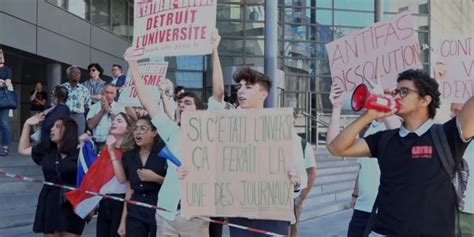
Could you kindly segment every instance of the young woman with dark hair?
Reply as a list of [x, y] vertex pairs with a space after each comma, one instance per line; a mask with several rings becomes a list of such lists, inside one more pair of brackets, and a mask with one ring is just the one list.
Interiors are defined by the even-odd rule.
[[[135, 148], [123, 154], [122, 162], [125, 175], [129, 182], [126, 195], [126, 199], [130, 199], [136, 201], [156, 205], [160, 188], [166, 174], [167, 163], [165, 158], [159, 156], [160, 151], [164, 148], [165, 144], [159, 136], [155, 126], [151, 123], [151, 119], [148, 115], [138, 119], [134, 127], [133, 133], [135, 144]], [[155, 210], [134, 205], [130, 205], [124, 204], [122, 219], [117, 234], [122, 235], [138, 237], [144, 237], [155, 236], [157, 228], [155, 218]]]
[[[23, 128], [18, 149], [20, 154], [32, 157], [33, 161], [38, 165], [42, 167], [45, 181], [63, 185], [74, 186], [76, 182], [78, 153], [79, 154], [78, 143], [77, 124], [71, 118], [61, 118], [55, 121], [50, 133], [50, 138], [33, 146], [30, 144], [29, 135], [32, 127], [38, 124], [43, 118], [39, 113], [25, 121]], [[64, 196], [66, 190], [57, 187], [47, 186], [43, 186], [39, 196], [33, 228], [34, 233], [44, 233], [45, 237], [68, 236], [81, 236], [85, 223], [80, 217], [75, 214], [71, 205]]]

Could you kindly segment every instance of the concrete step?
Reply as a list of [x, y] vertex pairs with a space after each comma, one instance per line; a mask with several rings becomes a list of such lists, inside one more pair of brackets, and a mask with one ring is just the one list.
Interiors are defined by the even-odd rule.
[[332, 160], [318, 161], [317, 162], [317, 166], [318, 170], [324, 168], [334, 167], [349, 166], [358, 166], [358, 164], [357, 159], [330, 159]]
[[348, 190], [353, 190], [355, 180], [351, 178], [352, 179], [343, 180], [322, 184], [316, 183], [313, 187], [308, 197], [321, 195], [321, 194], [334, 192], [334, 191], [347, 189]]
[[338, 200], [308, 207], [304, 209], [301, 215], [301, 220], [303, 221], [311, 219], [320, 217], [326, 215], [341, 211], [349, 208], [350, 203], [351, 199], [347, 197], [347, 199]]
[[333, 167], [321, 168], [317, 170], [317, 175], [322, 176], [334, 174], [339, 173], [344, 173], [357, 172], [359, 169], [360, 168], [356, 165], [352, 165], [348, 166], [343, 166]]
[[311, 195], [306, 198], [303, 204], [305, 208], [309, 208], [313, 206], [320, 205], [325, 203], [329, 203], [336, 200], [342, 200], [351, 197], [352, 191], [352, 189], [339, 189], [341, 190], [336, 190], [331, 192], [319, 194], [320, 195]]
[[334, 173], [322, 175], [318, 175], [316, 178], [316, 182], [320, 185], [330, 183], [341, 181], [344, 181], [352, 179], [353, 181], [357, 177], [358, 171], [358, 169], [355, 170], [357, 171], [345, 172], [340, 172], [336, 170]]

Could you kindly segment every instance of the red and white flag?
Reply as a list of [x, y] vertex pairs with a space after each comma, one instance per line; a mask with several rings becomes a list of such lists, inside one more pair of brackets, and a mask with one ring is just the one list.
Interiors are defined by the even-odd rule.
[[[108, 147], [106, 146], [102, 151], [99, 157], [89, 168], [78, 190], [72, 191], [66, 193], [67, 198], [72, 205], [76, 214], [82, 218], [86, 218], [91, 211], [96, 207], [102, 198], [99, 196], [94, 196], [81, 191], [84, 190], [105, 194], [110, 193], [116, 194], [121, 193], [125, 193], [127, 188], [126, 184], [121, 184], [116, 177], [113, 168]], [[122, 151], [119, 149], [115, 149], [115, 154], [120, 161], [122, 157]]]

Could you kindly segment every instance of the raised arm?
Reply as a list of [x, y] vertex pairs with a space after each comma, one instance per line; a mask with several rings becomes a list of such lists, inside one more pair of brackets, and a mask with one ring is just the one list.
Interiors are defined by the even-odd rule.
[[370, 150], [367, 143], [364, 139], [356, 139], [356, 138], [363, 128], [370, 123], [375, 119], [382, 119], [395, 113], [397, 109], [395, 109], [390, 112], [386, 113], [373, 110], [368, 110], [356, 120], [338, 134], [331, 143], [327, 145], [328, 149], [331, 154], [335, 156], [352, 157], [358, 157], [371, 156]]
[[138, 63], [136, 60], [130, 59], [130, 55], [132, 55], [133, 48], [128, 48], [124, 55], [125, 61], [126, 59], [129, 64], [129, 69], [131, 72], [131, 74], [135, 84], [135, 88], [137, 91], [139, 99], [144, 108], [148, 111], [149, 114], [152, 118], [159, 114], [159, 109], [158, 104], [155, 104], [152, 99], [151, 101], [152, 96], [148, 91], [145, 84], [143, 79], [141, 77], [138, 67]]
[[467, 140], [474, 136], [474, 97], [471, 97], [464, 105], [460, 112], [459, 113], [459, 120], [461, 127], [463, 137]]
[[218, 53], [218, 48], [221, 38], [216, 29], [213, 33], [212, 37], [212, 41], [213, 47], [211, 58], [212, 58], [212, 83], [213, 99], [217, 101], [218, 102], [223, 102], [224, 96], [224, 81], [222, 69]]
[[334, 139], [340, 131], [340, 118], [342, 107], [342, 102], [336, 100], [339, 98], [343, 91], [341, 87], [336, 84], [332, 84], [330, 93], [329, 98], [332, 105], [332, 112], [328, 129], [326, 139], [326, 144], [330, 144]]
[[30, 141], [30, 135], [31, 127], [37, 125], [44, 119], [44, 115], [40, 114], [38, 114], [31, 117], [25, 121], [22, 131], [18, 148], [18, 152], [22, 155], [30, 156], [32, 151], [32, 147]]

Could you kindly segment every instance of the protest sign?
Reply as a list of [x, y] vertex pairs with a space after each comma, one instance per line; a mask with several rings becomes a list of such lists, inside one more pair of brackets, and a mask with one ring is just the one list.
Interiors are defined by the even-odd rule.
[[184, 0], [136, 0], [134, 6], [134, 31], [132, 47], [134, 48], [133, 57], [138, 59], [150, 57], [156, 55], [170, 56], [210, 54], [212, 49], [211, 42], [211, 34], [216, 24], [216, 10], [217, 0], [198, 0], [194, 1]]
[[[147, 89], [149, 90], [149, 94], [154, 96], [151, 97], [146, 99], [153, 100], [158, 105], [160, 101], [160, 95], [159, 84], [161, 80], [165, 79], [166, 74], [168, 65], [168, 62], [163, 61], [161, 62], [149, 62], [139, 63], [139, 70], [140, 74], [144, 81]], [[123, 105], [126, 106], [141, 107], [137, 92], [135, 88], [134, 80], [133, 80], [130, 72], [129, 70], [124, 86], [120, 90], [120, 94], [118, 102]]]
[[462, 37], [454, 39], [449, 39], [441, 40], [436, 50], [438, 56], [435, 60], [433, 66], [435, 77], [440, 85], [440, 90], [443, 100], [449, 102], [463, 103], [474, 95], [474, 39], [473, 35], [468, 37]]
[[294, 133], [292, 108], [280, 108], [278, 109], [217, 111], [213, 112], [202, 111], [190, 113], [184, 113], [181, 121], [182, 131], [181, 146], [183, 147], [182, 160], [184, 167], [189, 170], [189, 175], [181, 182], [181, 209], [183, 216], [211, 216], [242, 217], [260, 219], [291, 220], [293, 211], [293, 188], [288, 178], [288, 170], [292, 168], [293, 140]]
[[369, 81], [376, 82], [376, 76], [380, 77], [384, 88], [391, 88], [395, 86], [397, 74], [408, 69], [414, 69], [423, 68], [419, 57], [420, 50], [416, 32], [413, 26], [411, 12], [404, 11], [385, 21], [378, 22], [371, 26], [355, 32], [326, 44], [330, 66], [332, 82], [339, 85], [345, 91], [338, 99], [342, 101], [349, 98], [355, 88], [360, 84]]

